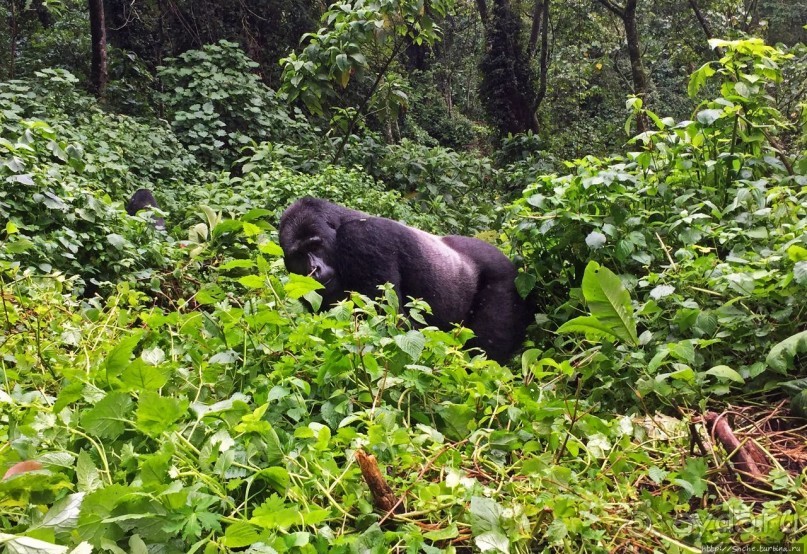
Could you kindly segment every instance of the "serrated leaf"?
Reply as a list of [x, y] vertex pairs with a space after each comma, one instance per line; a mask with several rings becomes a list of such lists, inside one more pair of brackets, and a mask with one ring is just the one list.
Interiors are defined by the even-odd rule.
[[82, 450], [77, 457], [76, 466], [76, 478], [78, 490], [84, 493], [90, 493], [104, 486], [100, 474], [92, 459], [88, 453]]
[[266, 282], [264, 277], [259, 275], [248, 275], [238, 279], [238, 282], [245, 287], [251, 289], [260, 289], [265, 288]]
[[417, 330], [411, 330], [402, 335], [397, 335], [394, 337], [394, 341], [402, 351], [409, 355], [413, 362], [416, 362], [420, 357], [424, 348], [426, 340], [424, 334]]
[[129, 395], [121, 392], [111, 392], [83, 414], [80, 421], [83, 427], [90, 433], [102, 439], [117, 439], [124, 431], [126, 422], [133, 403]]
[[110, 351], [105, 360], [105, 365], [107, 372], [111, 375], [116, 376], [125, 369], [128, 365], [133, 352], [143, 335], [143, 331], [138, 329], [128, 336], [123, 339]]
[[535, 275], [525, 272], [519, 272], [515, 280], [515, 284], [517, 292], [522, 298], [526, 298], [536, 285], [537, 279]]
[[164, 397], [153, 391], [145, 391], [140, 394], [136, 416], [136, 427], [151, 437], [156, 437], [167, 430], [187, 412], [188, 400], [169, 397]]
[[579, 316], [563, 324], [557, 329], [557, 333], [571, 333], [575, 332], [584, 333], [588, 338], [595, 339], [604, 336], [615, 338], [619, 338], [610, 327], [605, 326], [595, 316]]
[[287, 296], [293, 299], [298, 299], [311, 292], [324, 288], [322, 284], [321, 284], [311, 277], [294, 274], [289, 274], [289, 281], [283, 286]]
[[258, 528], [248, 523], [242, 521], [238, 521], [226, 527], [223, 539], [220, 541], [222, 545], [231, 548], [242, 548], [260, 541], [261, 535]]

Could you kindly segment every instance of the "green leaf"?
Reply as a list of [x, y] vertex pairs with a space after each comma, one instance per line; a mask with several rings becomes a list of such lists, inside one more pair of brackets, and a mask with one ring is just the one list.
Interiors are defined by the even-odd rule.
[[144, 391], [140, 396], [138, 403], [136, 425], [139, 430], [152, 437], [156, 437], [167, 430], [187, 412], [188, 403], [186, 399], [178, 399], [170, 397], [163, 397], [153, 391]]
[[324, 288], [322, 284], [321, 284], [311, 277], [294, 274], [289, 274], [289, 281], [283, 286], [287, 296], [294, 299], [298, 299], [302, 297], [306, 294]]
[[712, 125], [716, 121], [724, 114], [723, 110], [719, 109], [708, 109], [699, 111], [696, 115], [696, 120], [700, 123], [704, 125]]
[[807, 419], [807, 390], [803, 390], [795, 395], [791, 400], [790, 406], [791, 414], [795, 415], [799, 417]]
[[724, 365], [717, 365], [706, 371], [705, 373], [716, 377], [721, 380], [728, 380], [742, 384], [746, 382], [741, 375], [736, 371], [728, 366]]
[[109, 375], [116, 376], [121, 372], [129, 365], [129, 361], [135, 348], [142, 337], [143, 331], [138, 329], [128, 336], [123, 339], [110, 351], [105, 360], [105, 367]]
[[456, 538], [459, 534], [458, 528], [455, 523], [451, 523], [448, 527], [441, 529], [430, 531], [424, 534], [424, 537], [432, 541], [441, 541]]
[[83, 413], [80, 420], [83, 427], [90, 433], [100, 438], [109, 439], [116, 439], [124, 432], [126, 423], [133, 404], [132, 400], [128, 394], [120, 392], [111, 392], [90, 409]]
[[420, 357], [424, 348], [426, 340], [424, 334], [417, 330], [411, 330], [402, 335], [398, 335], [394, 336], [394, 341], [402, 351], [409, 355], [413, 362], [416, 362]]
[[537, 281], [536, 276], [530, 273], [520, 272], [519, 273], [515, 280], [515, 284], [517, 291], [522, 298], [526, 298], [536, 285]]
[[266, 281], [264, 277], [260, 275], [248, 275], [238, 279], [238, 282], [245, 287], [251, 289], [261, 289], [266, 287]]
[[589, 338], [593, 340], [605, 336], [613, 338], [619, 338], [610, 327], [605, 325], [593, 316], [579, 316], [563, 324], [557, 329], [557, 333], [571, 333], [578, 332], [583, 333]]
[[222, 545], [232, 549], [243, 548], [251, 545], [261, 540], [261, 534], [256, 527], [248, 523], [241, 521], [237, 521], [226, 528], [223, 539], [221, 541]]
[[282, 495], [285, 495], [290, 484], [290, 476], [287, 470], [282, 467], [276, 466], [263, 469], [256, 474], [256, 478], [264, 480], [277, 492]]
[[766, 358], [766, 364], [773, 370], [786, 375], [789, 368], [793, 367], [793, 361], [797, 355], [807, 352], [807, 331], [802, 331], [780, 342], [773, 347]]
[[638, 340], [635, 321], [630, 296], [617, 276], [607, 268], [600, 266], [597, 262], [591, 261], [587, 266], [584, 274], [582, 288], [587, 305], [592, 315], [607, 329], [615, 336], [634, 346], [638, 345]]
[[169, 368], [158, 367], [146, 364], [141, 358], [131, 363], [123, 372], [120, 377], [123, 383], [127, 385], [132, 391], [149, 390], [156, 390], [162, 388], [168, 381], [170, 374]]

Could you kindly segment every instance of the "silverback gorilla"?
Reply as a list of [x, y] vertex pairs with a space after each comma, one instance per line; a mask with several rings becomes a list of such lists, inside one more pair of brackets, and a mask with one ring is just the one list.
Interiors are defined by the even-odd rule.
[[504, 363], [522, 343], [530, 315], [528, 306], [516, 290], [514, 282], [518, 272], [510, 260], [495, 247], [481, 240], [460, 236], [439, 237], [385, 218], [375, 217], [319, 199], [307, 197], [297, 201], [284, 211], [280, 221], [279, 234], [286, 267], [290, 272], [311, 276], [324, 285], [323, 304], [331, 305], [347, 297], [350, 290], [373, 297], [378, 295], [377, 285], [389, 282], [394, 285], [403, 306], [406, 297], [422, 298], [430, 304], [433, 313], [426, 321], [444, 330], [450, 329], [453, 323], [460, 323], [473, 330], [477, 338], [468, 345], [481, 347], [493, 359]]
[[[134, 215], [141, 210], [152, 208], [159, 208], [159, 206], [151, 191], [148, 189], [143, 188], [137, 190], [129, 201], [126, 207], [126, 211], [129, 216]], [[165, 229], [165, 220], [162, 218], [155, 215], [153, 219], [154, 225], [155, 228], [163, 230]]]

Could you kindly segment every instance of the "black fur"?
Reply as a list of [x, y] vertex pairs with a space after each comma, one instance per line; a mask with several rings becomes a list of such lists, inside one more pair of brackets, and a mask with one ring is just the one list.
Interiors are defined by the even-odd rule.
[[[152, 208], [160, 208], [151, 191], [144, 188], [136, 191], [126, 206], [126, 210], [129, 215], [133, 215], [142, 210]], [[163, 230], [165, 229], [165, 222], [163, 218], [154, 216], [153, 220], [155, 228]]]
[[506, 361], [522, 343], [531, 310], [515, 289], [516, 269], [508, 258], [492, 245], [477, 239], [460, 236], [439, 237], [385, 218], [374, 217], [317, 198], [302, 198], [286, 209], [281, 218], [279, 232], [286, 267], [290, 272], [312, 276], [325, 286], [322, 303], [329, 305], [344, 299], [351, 290], [373, 297], [378, 295], [377, 285], [389, 282], [394, 285], [403, 306], [406, 297], [422, 298], [430, 304], [433, 314], [427, 322], [445, 330], [458, 322], [473, 330], [477, 337], [471, 345], [483, 348], [491, 358], [501, 362]]

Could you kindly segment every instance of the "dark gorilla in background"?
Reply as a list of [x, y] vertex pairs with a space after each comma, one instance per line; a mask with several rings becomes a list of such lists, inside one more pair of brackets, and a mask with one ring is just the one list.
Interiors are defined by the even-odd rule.
[[[151, 191], [148, 189], [143, 188], [136, 191], [126, 206], [126, 211], [128, 215], [134, 215], [138, 212], [145, 209], [154, 208], [159, 209], [159, 206]], [[163, 218], [155, 216], [153, 217], [154, 227], [161, 230], [165, 230], [165, 222]]]
[[350, 290], [374, 297], [378, 294], [377, 286], [387, 282], [393, 283], [403, 307], [405, 297], [422, 298], [428, 302], [434, 312], [426, 321], [444, 330], [450, 329], [453, 323], [460, 323], [474, 331], [476, 338], [470, 345], [483, 348], [489, 357], [500, 362], [506, 361], [522, 343], [531, 312], [515, 288], [516, 269], [509, 259], [495, 247], [481, 240], [460, 236], [439, 237], [385, 218], [375, 217], [319, 199], [307, 197], [299, 200], [285, 210], [281, 218], [279, 232], [286, 267], [290, 272], [311, 276], [324, 285], [323, 303], [331, 305], [347, 297]]

